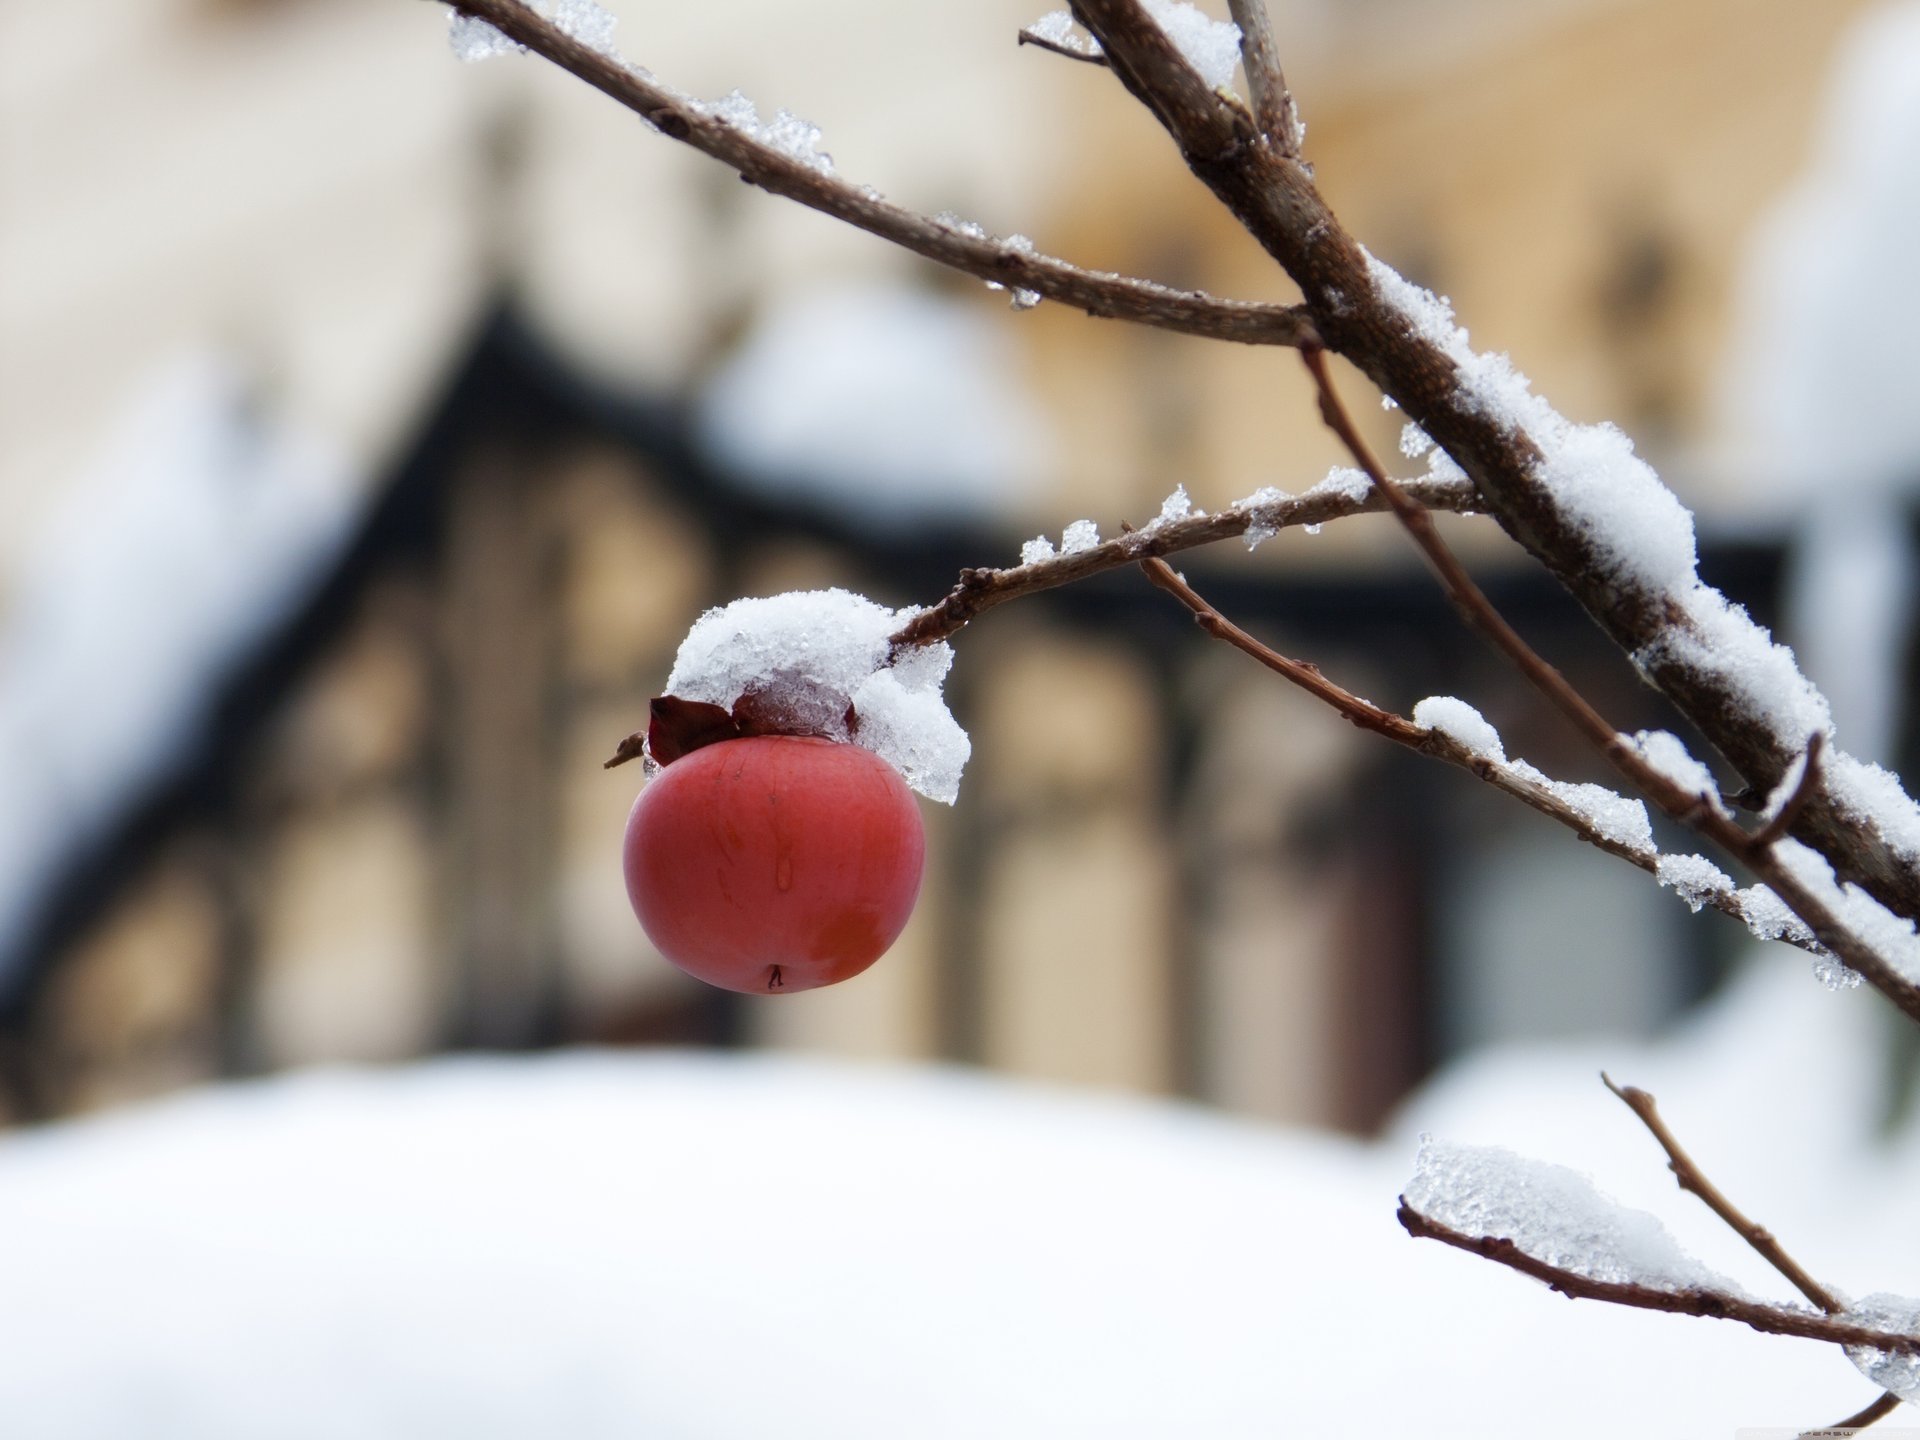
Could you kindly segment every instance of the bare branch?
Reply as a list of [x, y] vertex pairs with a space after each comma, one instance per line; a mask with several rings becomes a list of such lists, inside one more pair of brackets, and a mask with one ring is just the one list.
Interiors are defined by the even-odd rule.
[[1284, 156], [1299, 157], [1302, 130], [1296, 106], [1279, 61], [1265, 0], [1229, 0], [1229, 12], [1240, 31], [1242, 60], [1252, 98], [1254, 114], [1261, 131]]
[[1150, 556], [1139, 563], [1150, 581], [1185, 604], [1207, 633], [1239, 649], [1336, 710], [1354, 725], [1413, 748], [1421, 748], [1432, 733], [1424, 726], [1368, 702], [1326, 678], [1318, 666], [1284, 656], [1237, 627], [1195, 591], [1162, 560]]
[[1076, 48], [1072, 45], [1041, 35], [1029, 27], [1018, 31], [1018, 44], [1030, 45], [1047, 52], [1070, 59], [1104, 68], [1107, 64], [1104, 54], [1096, 50]]
[[581, 43], [516, 0], [451, 0], [454, 10], [480, 19], [637, 113], [663, 133], [733, 168], [747, 181], [840, 220], [919, 255], [994, 284], [1031, 291], [1094, 316], [1121, 319], [1191, 335], [1255, 345], [1299, 346], [1313, 341], [1316, 331], [1304, 307], [1228, 300], [1139, 279], [1084, 269], [983, 234], [978, 235], [887, 201], [875, 191], [829, 175], [723, 121], [698, 102], [633, 66]]
[[[1134, 564], [1147, 557], [1168, 555], [1244, 534], [1253, 524], [1275, 530], [1330, 521], [1352, 515], [1386, 510], [1385, 498], [1372, 493], [1355, 501], [1343, 492], [1319, 490], [1264, 503], [1242, 502], [1217, 512], [1155, 525], [1088, 548], [1061, 554], [1043, 561], [1001, 569], [984, 568], [964, 570], [946, 598], [919, 613], [891, 637], [896, 647], [950, 638], [978, 615], [1008, 601]], [[1432, 479], [1412, 483], [1407, 489], [1423, 503], [1440, 510], [1472, 509], [1476, 502], [1471, 486], [1459, 479]]]
[[1887, 1417], [1903, 1402], [1891, 1393], [1885, 1393], [1858, 1412], [1829, 1426], [1822, 1427], [1824, 1431], [1836, 1431], [1864, 1429]]
[[1397, 1213], [1398, 1220], [1413, 1237], [1435, 1239], [1530, 1276], [1569, 1298], [1598, 1300], [1639, 1309], [1735, 1321], [1765, 1333], [1818, 1340], [1844, 1346], [1861, 1346], [1907, 1354], [1920, 1353], [1920, 1336], [1888, 1332], [1796, 1308], [1758, 1302], [1736, 1295], [1704, 1290], [1668, 1290], [1634, 1283], [1597, 1280], [1537, 1259], [1507, 1238], [1469, 1235], [1441, 1224], [1412, 1209], [1402, 1197]]

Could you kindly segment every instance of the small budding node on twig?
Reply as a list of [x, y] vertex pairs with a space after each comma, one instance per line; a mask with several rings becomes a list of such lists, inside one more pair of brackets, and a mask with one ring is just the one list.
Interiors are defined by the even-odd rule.
[[1791, 767], [1774, 793], [1777, 797], [1783, 789], [1788, 792], [1760, 829], [1752, 834], [1749, 842], [1756, 850], [1770, 846], [1786, 835], [1820, 784], [1820, 764], [1825, 744], [1825, 732], [1815, 731], [1810, 735], [1806, 746], [1795, 766]]

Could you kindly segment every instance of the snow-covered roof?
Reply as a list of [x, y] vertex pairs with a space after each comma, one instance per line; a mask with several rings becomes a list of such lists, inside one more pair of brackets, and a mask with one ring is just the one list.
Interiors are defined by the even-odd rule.
[[212, 351], [183, 354], [152, 381], [87, 474], [67, 490], [43, 540], [16, 577], [0, 635], [0, 939], [0, 990], [5, 988], [47, 885], [152, 787], [202, 724], [226, 673], [280, 624], [337, 554], [353, 517], [358, 486], [343, 478], [344, 461], [322, 443], [274, 425], [254, 411], [240, 367]]

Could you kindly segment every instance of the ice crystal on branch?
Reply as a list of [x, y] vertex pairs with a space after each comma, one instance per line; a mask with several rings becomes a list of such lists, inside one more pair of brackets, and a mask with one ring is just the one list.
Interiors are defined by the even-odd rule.
[[1404, 1191], [1403, 1202], [1426, 1218], [1469, 1237], [1504, 1239], [1540, 1262], [1603, 1283], [1632, 1284], [1665, 1291], [1706, 1290], [1739, 1295], [1739, 1287], [1684, 1252], [1654, 1215], [1623, 1206], [1597, 1189], [1586, 1175], [1495, 1147], [1470, 1146], [1422, 1136], [1414, 1175]]

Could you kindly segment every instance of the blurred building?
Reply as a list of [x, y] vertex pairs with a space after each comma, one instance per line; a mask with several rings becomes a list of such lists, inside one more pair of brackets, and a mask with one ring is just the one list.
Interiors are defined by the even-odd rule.
[[[1288, 354], [1249, 352], [1040, 310], [1002, 317], [993, 298], [743, 185], [537, 61], [453, 62], [442, 7], [405, 0], [87, 0], [0, 10], [0, 507], [13, 833], [0, 835], [0, 1105], [21, 1117], [107, 1104], [213, 1076], [335, 1060], [398, 1060], [445, 1047], [664, 1042], [797, 1045], [872, 1056], [958, 1058], [1064, 1080], [1183, 1092], [1256, 1114], [1366, 1127], [1441, 1053], [1485, 1038], [1658, 1024], [1711, 978], [1717, 941], [1666, 897], [1446, 775], [1382, 751], [1193, 630], [1134, 576], [998, 611], [961, 638], [953, 700], [976, 745], [959, 806], [931, 817], [934, 861], [921, 911], [895, 955], [854, 985], [772, 1001], [731, 1000], [693, 986], [648, 955], [616, 879], [617, 833], [639, 777], [598, 763], [640, 719], [692, 617], [733, 595], [839, 583], [899, 605], [937, 599], [960, 566], [1011, 561], [1023, 536], [1090, 514], [1106, 528], [1151, 514], [1177, 481], [1210, 508], [1270, 483], [1301, 490], [1335, 460]], [[1620, 419], [1708, 515], [1739, 502], [1701, 452], [1741, 238], [1802, 161], [1824, 57], [1858, 3], [1382, 0], [1276, 10], [1316, 164], [1333, 204], [1377, 253], [1456, 301], [1479, 343], [1507, 350], [1571, 416]], [[625, 53], [698, 95], [739, 89], [820, 123], [841, 172], [930, 211], [950, 209], [1084, 263], [1252, 298], [1288, 291], [1106, 75], [1013, 46], [1028, 8], [627, 4], [617, 8]], [[1449, 617], [1389, 526], [1369, 521], [1188, 565], [1229, 613], [1386, 704], [1461, 693], [1551, 773], [1595, 779], [1583, 757]], [[795, 465], [743, 443], [754, 349], [824, 293], [832, 316], [926, 314], [885, 364], [818, 392], [781, 439]], [[1670, 724], [1580, 618], [1472, 526], [1457, 527], [1507, 604], [1624, 726]], [[938, 455], [905, 459], [875, 419], [913, 412], [916, 390], [874, 401], [916, 339], [948, 336], [928, 351]], [[1708, 545], [1710, 574], [1765, 612], [1778, 591], [1779, 547], [1763, 536]], [[849, 324], [842, 347], [871, 355], [884, 329]], [[980, 409], [941, 408], [964, 372]], [[976, 484], [939, 468], [965, 448]]]

